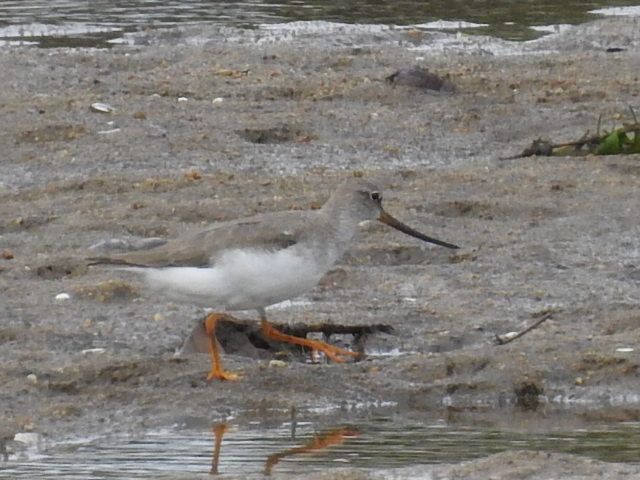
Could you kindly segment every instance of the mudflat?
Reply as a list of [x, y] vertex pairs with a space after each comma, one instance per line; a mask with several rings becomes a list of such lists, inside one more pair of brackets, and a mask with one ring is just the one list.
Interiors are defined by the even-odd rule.
[[[91, 432], [111, 434], [197, 421], [207, 424], [230, 417], [288, 419], [292, 410], [323, 424], [384, 410], [404, 422], [434, 419], [507, 428], [533, 424], [538, 428], [640, 419], [640, 158], [636, 156], [533, 157], [503, 161], [540, 137], [561, 141], [576, 140], [586, 133], [631, 121], [629, 107], [638, 107], [639, 35], [634, 19], [610, 19], [587, 24], [526, 45], [450, 35], [400, 31], [292, 32], [282, 37], [207, 29], [143, 33], [109, 50], [6, 48], [0, 51], [0, 152], [0, 335], [1, 431], [4, 439], [28, 430], [59, 440]], [[193, 305], [171, 303], [147, 291], [135, 277], [107, 268], [87, 268], [85, 259], [108, 248], [137, 246], [152, 238], [173, 238], [216, 222], [267, 211], [318, 208], [341, 180], [352, 174], [380, 179], [385, 186], [386, 210], [419, 230], [462, 247], [458, 252], [421, 244], [382, 225], [363, 225], [359, 240], [312, 293], [269, 312], [274, 323], [331, 324], [355, 327], [383, 324], [394, 328], [360, 339], [369, 356], [357, 363], [306, 363], [302, 355], [250, 348], [227, 352], [224, 364], [245, 376], [238, 382], [206, 382], [207, 356], [174, 354], [205, 313]], [[535, 475], [562, 473], [567, 464], [562, 458], [508, 452], [474, 462], [476, 470], [460, 465], [447, 466], [450, 478], [475, 478], [470, 472], [490, 468], [494, 478], [518, 478], [513, 457]], [[436, 93], [384, 82], [393, 71], [416, 64], [453, 82], [456, 92]], [[610, 469], [593, 460], [571, 456], [572, 468], [584, 478], [617, 478], [615, 472], [640, 473], [631, 465]], [[537, 328], [507, 345], [497, 345], [495, 336], [523, 329], [545, 315], [551, 316]]]

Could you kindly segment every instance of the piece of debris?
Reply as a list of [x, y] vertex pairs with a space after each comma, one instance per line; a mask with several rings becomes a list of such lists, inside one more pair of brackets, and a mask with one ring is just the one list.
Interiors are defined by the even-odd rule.
[[272, 368], [281, 368], [286, 367], [287, 363], [284, 361], [276, 359], [273, 359], [269, 361], [269, 367]]
[[0, 255], [2, 259], [7, 260], [9, 260], [14, 259], [14, 255], [12, 251], [8, 249], [4, 249], [1, 253]]
[[400, 85], [413, 87], [447, 93], [451, 93], [455, 92], [455, 88], [451, 81], [447, 78], [442, 78], [426, 69], [415, 65], [414, 67], [402, 68], [385, 78], [385, 81], [394, 85]]
[[83, 355], [94, 354], [101, 354], [106, 352], [106, 349], [104, 348], [99, 347], [97, 348], [91, 348], [82, 350], [81, 352]]
[[531, 331], [539, 326], [547, 320], [552, 316], [552, 312], [547, 312], [538, 320], [533, 324], [520, 332], [509, 332], [505, 334], [501, 335], [495, 334], [496, 343], [499, 345], [503, 345], [509, 343]]
[[67, 293], [60, 293], [55, 296], [55, 300], [61, 302], [70, 300], [71, 296]]
[[97, 134], [103, 135], [107, 135], [119, 132], [120, 130], [120, 128], [113, 128], [111, 129], [98, 131]]
[[582, 156], [591, 154], [599, 155], [640, 154], [640, 125], [633, 109], [629, 106], [633, 122], [624, 124], [620, 127], [600, 133], [601, 118], [599, 119], [595, 135], [590, 135], [588, 131], [579, 139], [575, 141], [556, 143], [539, 138], [535, 140], [519, 154], [508, 157], [501, 158], [501, 160], [510, 160], [535, 156]]
[[508, 341], [512, 341], [513, 339], [517, 338], [518, 334], [518, 332], [512, 331], [499, 336], [499, 337], [502, 341], [504, 343]]

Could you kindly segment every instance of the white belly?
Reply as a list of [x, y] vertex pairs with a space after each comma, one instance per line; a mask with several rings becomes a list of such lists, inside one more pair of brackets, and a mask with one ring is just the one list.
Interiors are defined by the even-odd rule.
[[196, 303], [203, 306], [233, 310], [253, 309], [268, 306], [297, 296], [309, 290], [315, 285], [335, 260], [328, 257], [319, 262], [306, 252], [294, 247], [274, 252], [254, 250], [229, 250], [217, 259], [214, 266], [205, 268], [189, 267], [146, 268], [129, 268], [135, 271], [144, 273], [147, 281], [152, 288], [163, 293], [174, 300]]

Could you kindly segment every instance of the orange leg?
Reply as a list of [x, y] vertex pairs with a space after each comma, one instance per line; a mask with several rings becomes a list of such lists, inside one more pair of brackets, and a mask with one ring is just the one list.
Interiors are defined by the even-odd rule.
[[209, 342], [209, 351], [211, 358], [212, 367], [207, 377], [207, 380], [215, 379], [232, 381], [241, 378], [240, 375], [224, 370], [222, 366], [219, 349], [220, 349], [216, 336], [216, 329], [218, 321], [225, 318], [230, 318], [229, 315], [214, 313], [210, 313], [204, 321], [205, 328]]
[[264, 336], [273, 340], [299, 345], [311, 349], [312, 357], [316, 351], [321, 351], [329, 358], [335, 362], [340, 363], [347, 361], [346, 356], [357, 357], [361, 354], [340, 348], [321, 341], [312, 340], [285, 334], [274, 328], [264, 317], [261, 321], [261, 329]]

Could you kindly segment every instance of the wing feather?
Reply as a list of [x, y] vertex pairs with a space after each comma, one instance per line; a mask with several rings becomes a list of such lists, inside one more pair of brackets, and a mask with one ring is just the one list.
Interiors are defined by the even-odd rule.
[[171, 240], [164, 244], [147, 250], [122, 253], [106, 257], [89, 258], [90, 264], [103, 264], [126, 265], [142, 267], [160, 267], [179, 266], [202, 267], [211, 265], [219, 255], [226, 250], [241, 248], [255, 248], [269, 250], [278, 250], [288, 248], [299, 242], [306, 232], [305, 226], [317, 212], [286, 211], [267, 214], [216, 224], [204, 230]]

